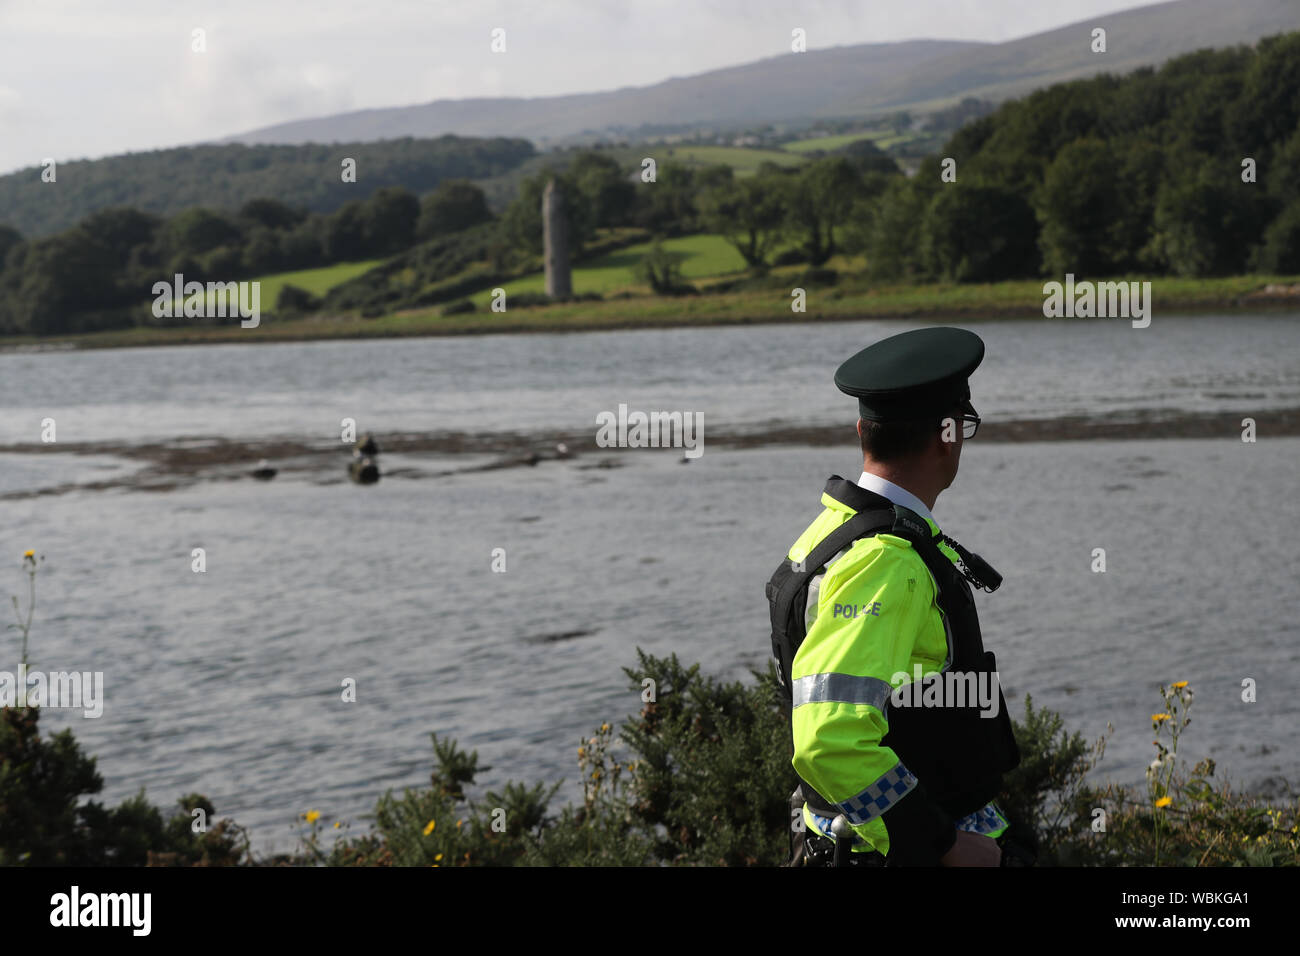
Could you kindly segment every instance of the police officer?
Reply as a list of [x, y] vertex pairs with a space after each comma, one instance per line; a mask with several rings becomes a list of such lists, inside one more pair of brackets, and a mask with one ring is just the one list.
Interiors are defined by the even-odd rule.
[[842, 857], [853, 865], [1008, 866], [999, 843], [1009, 824], [993, 801], [1001, 787], [1001, 775], [1020, 761], [992, 655], [983, 648], [970, 584], [991, 591], [1001, 583], [996, 571], [941, 532], [931, 513], [938, 496], [956, 477], [964, 441], [974, 436], [980, 420], [970, 402], [968, 378], [983, 359], [984, 344], [973, 332], [954, 328], [926, 328], [890, 336], [844, 361], [834, 377], [839, 390], [858, 399], [863, 471], [856, 483], [832, 476], [820, 500], [825, 509], [797, 540], [767, 587], [772, 606], [774, 650], [790, 697], [795, 769], [802, 781], [792, 800], [797, 838], [792, 865], [829, 863], [836, 817]]

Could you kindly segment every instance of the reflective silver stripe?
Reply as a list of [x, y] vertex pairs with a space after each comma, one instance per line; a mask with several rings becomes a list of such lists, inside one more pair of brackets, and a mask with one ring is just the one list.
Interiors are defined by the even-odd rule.
[[826, 562], [823, 572], [815, 575], [811, 580], [806, 593], [805, 616], [805, 634], [809, 633], [817, 619], [818, 611], [820, 588], [824, 577], [832, 565], [846, 554], [848, 549], [842, 549]]
[[793, 681], [793, 706], [798, 707], [804, 704], [818, 702], [835, 702], [872, 705], [883, 712], [893, 688], [888, 682], [872, 677], [865, 677], [831, 672], [804, 676]]
[[853, 825], [860, 825], [878, 817], [901, 799], [917, 785], [917, 779], [900, 761], [858, 795], [836, 805]]

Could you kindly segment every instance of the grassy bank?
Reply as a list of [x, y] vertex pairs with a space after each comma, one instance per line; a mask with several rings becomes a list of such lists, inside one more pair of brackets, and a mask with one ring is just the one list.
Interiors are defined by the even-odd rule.
[[[954, 321], [996, 318], [1042, 317], [1043, 281], [1023, 280], [990, 284], [907, 284], [867, 288], [850, 283], [828, 288], [808, 288], [806, 313], [792, 313], [790, 291], [798, 283], [801, 267], [773, 270], [772, 288], [682, 297], [651, 296], [636, 286], [620, 285], [614, 276], [614, 266], [595, 264], [589, 270], [601, 286], [622, 288], [618, 298], [509, 309], [503, 313], [483, 311], [443, 317], [437, 308], [364, 319], [354, 315], [318, 316], [282, 321], [265, 316], [257, 329], [242, 329], [237, 320], [213, 320], [212, 324], [181, 328], [139, 328], [57, 337], [11, 337], [0, 340], [0, 349], [36, 345], [84, 348], [297, 341], [358, 338], [455, 335], [518, 332], [564, 332], [680, 326], [909, 318]], [[1268, 285], [1300, 285], [1300, 277], [1238, 276], [1206, 279], [1159, 278], [1152, 280], [1153, 322], [1168, 314], [1203, 311], [1237, 312], [1296, 308], [1300, 297], [1264, 294]], [[507, 285], [507, 294], [532, 288], [532, 278]], [[717, 249], [697, 249], [702, 259], [722, 254]]]

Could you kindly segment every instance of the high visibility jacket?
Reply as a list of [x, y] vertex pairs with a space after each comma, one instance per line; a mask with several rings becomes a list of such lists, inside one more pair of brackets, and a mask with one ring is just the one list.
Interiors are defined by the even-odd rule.
[[[1018, 753], [1000, 689], [995, 694], [1000, 712], [990, 720], [940, 708], [925, 715], [898, 711], [901, 693], [920, 675], [970, 670], [993, 656], [984, 654], [969, 588], [955, 568], [959, 555], [944, 542], [933, 519], [925, 519], [939, 552], [951, 562], [968, 607], [942, 609], [936, 579], [910, 542], [887, 531], [859, 539], [826, 563], [826, 571], [810, 579], [805, 614], [806, 635], [791, 663], [793, 766], [805, 784], [805, 824], [828, 835], [833, 813], [843, 813], [860, 840], [855, 850], [874, 850], [901, 864], [934, 864], [950, 849], [959, 828], [997, 837], [1009, 824], [991, 801], [1000, 785], [1000, 773], [1018, 764]], [[802, 562], [822, 540], [858, 512], [891, 507], [887, 500], [843, 479], [833, 479], [821, 499], [825, 509], [789, 549], [791, 562]], [[931, 779], [919, 779], [890, 744], [895, 738], [906, 739], [910, 759]], [[956, 587], [947, 581], [942, 588], [951, 603]], [[896, 733], [890, 737], [892, 713]]]

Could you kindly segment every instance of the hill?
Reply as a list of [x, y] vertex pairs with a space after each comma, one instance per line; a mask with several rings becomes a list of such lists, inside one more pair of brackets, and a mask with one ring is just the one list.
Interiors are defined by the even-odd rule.
[[[269, 198], [320, 213], [333, 212], [349, 200], [364, 199], [383, 187], [401, 186], [419, 195], [432, 190], [446, 178], [487, 178], [506, 173], [536, 154], [531, 142], [520, 138], [472, 139], [449, 135], [434, 139], [405, 138], [382, 143], [345, 142], [334, 145], [207, 145], [177, 148], [58, 164], [56, 184], [42, 183], [40, 169], [26, 169], [0, 177], [0, 220], [30, 239], [59, 233], [100, 209], [125, 206], [166, 216], [197, 206], [233, 212], [250, 199]], [[340, 162], [346, 157], [357, 160], [357, 182], [342, 183]]]
[[[1264, 36], [1300, 28], [1300, 9], [1295, 0], [1177, 0], [1095, 18], [1026, 38], [994, 44], [933, 40], [847, 46], [783, 55], [643, 87], [553, 97], [446, 100], [419, 105], [359, 111], [275, 125], [229, 138], [244, 143], [290, 143], [360, 140], [454, 132], [464, 135], [514, 135], [528, 137], [543, 146], [601, 139], [635, 139], [706, 126], [727, 129], [777, 122], [803, 127], [819, 118], [867, 117], [887, 110], [936, 108], [970, 95], [1000, 101], [1052, 84], [1104, 72], [1121, 73], [1202, 48], [1251, 43]], [[1089, 32], [1097, 25], [1108, 30], [1108, 52], [1092, 53]]]

